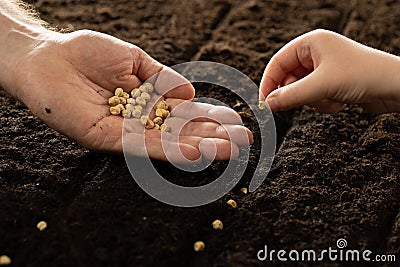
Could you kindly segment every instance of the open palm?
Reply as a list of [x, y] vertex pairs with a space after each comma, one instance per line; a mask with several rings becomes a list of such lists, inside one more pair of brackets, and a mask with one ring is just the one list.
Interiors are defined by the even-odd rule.
[[[122, 140], [123, 118], [119, 116], [113, 116], [109, 114], [108, 98], [112, 96], [115, 88], [120, 87], [129, 92], [143, 82], [161, 71], [167, 75], [162, 80], [168, 79], [184, 81], [184, 78], [160, 64], [138, 47], [105, 34], [86, 30], [65, 34], [57, 34], [38, 44], [25, 61], [20, 64], [19, 69], [20, 74], [16, 84], [20, 89], [19, 98], [40, 118], [51, 127], [72, 138], [90, 149], [118, 152], [123, 150]], [[129, 123], [127, 140], [132, 143], [128, 152], [140, 156], [147, 156], [136, 141], [144, 138], [148, 156], [157, 159], [181, 161], [198, 159], [202, 154], [207, 156], [209, 148], [216, 146], [216, 160], [224, 160], [237, 155], [237, 145], [246, 145], [252, 143], [252, 136], [249, 130], [241, 125], [240, 117], [231, 109], [187, 101], [194, 97], [194, 89], [189, 82], [180, 82], [180, 86], [168, 91], [160, 82], [156, 89], [156, 93], [152, 97], [153, 102], [158, 98], [165, 98], [171, 108], [171, 116], [167, 123], [172, 126], [172, 131], [162, 135], [166, 140], [168, 149], [164, 149], [161, 140], [161, 131], [153, 130], [143, 131], [143, 127], [138, 120]], [[193, 117], [194, 111], [204, 118], [196, 121], [187, 122], [187, 118]], [[181, 108], [174, 113], [174, 108], [181, 104]], [[182, 127], [179, 133], [173, 130]], [[180, 157], [181, 152], [185, 158]]]

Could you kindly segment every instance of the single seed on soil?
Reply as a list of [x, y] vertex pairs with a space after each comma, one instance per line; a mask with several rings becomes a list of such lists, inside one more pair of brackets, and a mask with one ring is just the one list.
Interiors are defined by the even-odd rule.
[[122, 88], [116, 88], [115, 91], [115, 96], [122, 97], [124, 92]]
[[136, 100], [136, 104], [137, 104], [143, 107], [146, 106], [147, 103], [146, 100], [141, 97], [137, 97]]
[[135, 118], [140, 118], [141, 116], [141, 110], [137, 109], [135, 109], [131, 112], [131, 116]]
[[115, 106], [119, 104], [120, 104], [120, 100], [118, 96], [114, 96], [110, 98], [109, 99], [109, 105], [111, 106]]
[[127, 104], [130, 104], [135, 105], [136, 103], [135, 99], [133, 98], [127, 98], [126, 101]]
[[120, 108], [113, 106], [111, 107], [110, 108], [110, 113], [113, 115], [119, 115], [121, 111]]
[[155, 125], [153, 121], [149, 119], [148, 119], [146, 123], [145, 129], [146, 127], [146, 129], [150, 129], [154, 128], [154, 124]]
[[145, 126], [149, 118], [148, 116], [144, 115], [140, 117], [141, 124], [144, 126]]
[[268, 107], [267, 103], [263, 100], [259, 100], [259, 109], [263, 110], [268, 108]]
[[41, 221], [37, 223], [37, 228], [40, 230], [38, 231], [42, 231], [46, 229], [47, 225], [48, 224], [44, 221]]
[[155, 117], [153, 121], [155, 124], [160, 125], [163, 123], [163, 119], [160, 117]]
[[164, 119], [168, 117], [169, 113], [169, 111], [164, 109], [158, 109], [157, 107], [155, 114], [157, 114], [155, 115]]
[[0, 258], [0, 265], [10, 265], [11, 263], [11, 259], [6, 255], [1, 255]]
[[126, 99], [127, 99], [131, 96], [126, 92], [123, 92], [123, 93], [122, 97]]
[[205, 245], [203, 241], [198, 241], [194, 243], [194, 250], [197, 252], [203, 251], [205, 249]]
[[145, 92], [143, 92], [142, 94], [141, 92], [141, 96], [145, 101], [149, 101], [151, 97], [149, 93]]
[[216, 230], [221, 230], [223, 229], [223, 225], [222, 221], [217, 219], [218, 220], [213, 221], [212, 223], [212, 227]]
[[227, 201], [227, 204], [231, 206], [231, 207], [235, 209], [236, 207], [237, 209], [237, 205], [236, 201], [235, 201], [232, 199], [231, 199]]
[[126, 103], [126, 98], [122, 97], [119, 97], [120, 103], [121, 104], [125, 105], [127, 102]]
[[136, 98], [140, 96], [141, 93], [139, 89], [137, 88], [136, 88], [132, 90], [131, 93], [132, 98]]
[[166, 124], [162, 124], [161, 126], [160, 124], [160, 130], [162, 131], [169, 132], [170, 131], [170, 127]]
[[241, 188], [240, 190], [242, 193], [247, 194], [248, 192], [247, 188]]
[[161, 109], [168, 110], [168, 103], [164, 100], [162, 100], [158, 102], [156, 106], [157, 109]]

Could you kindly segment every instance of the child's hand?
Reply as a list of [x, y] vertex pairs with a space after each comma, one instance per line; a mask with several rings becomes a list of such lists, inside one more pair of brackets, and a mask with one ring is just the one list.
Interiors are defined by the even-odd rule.
[[314, 30], [295, 39], [283, 47], [271, 60], [265, 69], [260, 88], [260, 100], [267, 98], [267, 102], [273, 112], [288, 109], [305, 104], [311, 106], [318, 112], [333, 113], [338, 111], [346, 104], [358, 104], [363, 107], [365, 111], [377, 113], [400, 112], [400, 58], [395, 56], [360, 44], [336, 33], [324, 30]]

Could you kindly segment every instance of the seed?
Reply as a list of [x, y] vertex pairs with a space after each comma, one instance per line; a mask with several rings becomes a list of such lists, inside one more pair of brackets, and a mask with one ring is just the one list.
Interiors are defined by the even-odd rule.
[[131, 112], [131, 116], [135, 118], [140, 118], [141, 116], [141, 110], [137, 109], [135, 109]]
[[126, 98], [122, 97], [119, 97], [120, 103], [121, 104], [125, 105], [127, 102], [126, 103]]
[[115, 107], [118, 107], [121, 111], [124, 110], [125, 110], [125, 108], [123, 104], [119, 104]]
[[126, 101], [127, 104], [130, 104], [135, 105], [136, 103], [135, 99], [133, 98], [127, 98]]
[[119, 115], [121, 111], [120, 108], [112, 106], [111, 108], [110, 106], [110, 113], [113, 115]]
[[137, 97], [136, 100], [136, 104], [137, 104], [143, 107], [146, 106], [147, 103], [146, 100], [141, 97]]
[[267, 103], [263, 100], [259, 100], [259, 109], [263, 110], [268, 108], [268, 107]]
[[134, 108], [135, 110], [139, 110], [142, 111], [143, 107], [139, 105], [135, 105]]
[[247, 194], [248, 192], [247, 188], [241, 188], [240, 190], [242, 193]]
[[153, 92], [154, 88], [152, 84], [150, 83], [146, 83], [142, 84], [139, 88], [139, 89], [141, 92], [145, 92], [149, 93]]
[[164, 100], [162, 100], [158, 102], [156, 106], [157, 109], [161, 109], [168, 110], [168, 103]]
[[38, 221], [37, 228], [40, 230], [38, 231], [42, 231], [46, 229], [47, 225], [48, 224], [44, 221], [40, 221], [39, 223]]
[[128, 110], [122, 110], [122, 111], [121, 115], [125, 118], [130, 118], [132, 113], [127, 111]]
[[232, 199], [231, 199], [227, 201], [227, 204], [231, 206], [231, 207], [235, 209], [236, 207], [237, 209], [237, 203]]
[[149, 93], [145, 92], [143, 92], [142, 91], [141, 96], [145, 101], [149, 101], [151, 97]]
[[161, 125], [163, 123], [163, 119], [161, 117], [158, 117], [154, 118], [153, 122], [158, 125]]
[[148, 116], [144, 115], [140, 117], [141, 124], [144, 126], [145, 126], [149, 118]]
[[131, 104], [126, 104], [125, 107], [126, 110], [130, 112], [132, 112], [134, 110], [134, 106]]
[[160, 129], [160, 125], [156, 124], [155, 123], [154, 128], [155, 130], [159, 130]]
[[132, 98], [136, 98], [140, 96], [141, 93], [139, 89], [137, 88], [136, 88], [132, 90], [131, 93]]
[[194, 243], [194, 249], [196, 252], [203, 251], [205, 249], [205, 245], [203, 241], [198, 241]]
[[155, 125], [153, 121], [149, 119], [148, 119], [145, 126], [146, 129], [150, 129], [154, 128], [154, 124]]
[[122, 97], [124, 92], [122, 88], [116, 88], [115, 91], [115, 96]]
[[146, 86], [147, 90], [148, 93], [152, 93], [154, 89], [154, 86], [150, 83], [144, 83], [144, 86]]
[[169, 132], [170, 131], [170, 127], [166, 124], [161, 124], [160, 127], [161, 132], [162, 131]]
[[169, 113], [169, 111], [164, 109], [161, 109], [157, 108], [155, 114], [157, 114], [155, 115], [164, 119], [168, 117]]
[[110, 98], [109, 99], [109, 105], [111, 106], [115, 106], [119, 104], [120, 104], [120, 100], [118, 96], [114, 96]]
[[0, 258], [0, 265], [10, 265], [11, 263], [11, 259], [6, 255], [1, 255]]
[[218, 220], [213, 221], [212, 223], [212, 227], [216, 230], [221, 230], [223, 229], [223, 225], [222, 221], [217, 219]]
[[126, 99], [127, 99], [131, 96], [126, 92], [123, 92], [123, 93], [122, 97]]

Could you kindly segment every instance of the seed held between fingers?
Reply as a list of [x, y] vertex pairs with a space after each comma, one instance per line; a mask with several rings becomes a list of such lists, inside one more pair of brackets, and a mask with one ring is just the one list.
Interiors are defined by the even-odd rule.
[[198, 241], [194, 243], [194, 250], [197, 252], [203, 251], [205, 249], [205, 245], [203, 241]]
[[262, 100], [259, 100], [259, 109], [263, 110], [268, 108], [268, 106], [266, 102]]

